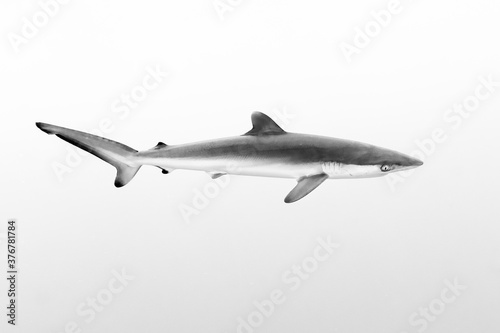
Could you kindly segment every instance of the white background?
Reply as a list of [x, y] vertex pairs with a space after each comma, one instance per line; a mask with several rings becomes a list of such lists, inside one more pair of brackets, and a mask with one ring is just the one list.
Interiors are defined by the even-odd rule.
[[[387, 8], [389, 1], [275, 1], [249, 0], [225, 2], [232, 9], [219, 14], [211, 1], [71, 1], [60, 8], [37, 33], [15, 48], [12, 35], [22, 36], [23, 26], [42, 10], [38, 1], [3, 1], [0, 6], [1, 163], [0, 188], [2, 201], [0, 234], [5, 232], [8, 217], [19, 220], [19, 290], [18, 327], [7, 326], [4, 305], [1, 315], [1, 332], [64, 332], [67, 324], [74, 321], [82, 332], [238, 332], [238, 317], [246, 319], [273, 290], [280, 289], [287, 299], [257, 326], [240, 332], [418, 332], [424, 325], [410, 322], [411, 315], [432, 304], [437, 315], [425, 321], [425, 332], [497, 332], [500, 322], [499, 134], [500, 86], [455, 127], [443, 118], [451, 107], [473, 97], [482, 77], [500, 81], [500, 48], [498, 42], [500, 3], [489, 1], [401, 1], [398, 13], [348, 61], [341, 50], [342, 42], [353, 44], [357, 31], [375, 20], [370, 13]], [[59, 180], [53, 166], [66, 162], [68, 144], [35, 128], [36, 120], [90, 132], [105, 118], [114, 128], [105, 136], [140, 150], [150, 148], [160, 141], [173, 144], [241, 134], [251, 129], [250, 113], [257, 110], [273, 115], [285, 130], [358, 140], [411, 154], [440, 127], [447, 139], [428, 145], [424, 165], [392, 187], [386, 178], [328, 181], [303, 200], [287, 206], [282, 200], [295, 184], [295, 180], [230, 176], [230, 183], [187, 220], [179, 209], [192, 206], [196, 191], [204, 191], [213, 181], [204, 173], [179, 170], [165, 176], [156, 168], [144, 167], [125, 188], [114, 188], [115, 169], [89, 154]], [[293, 291], [281, 276], [313, 255], [318, 239], [330, 237], [341, 246]], [[167, 70], [170, 75], [122, 120], [113, 110], [113, 103], [142, 83], [148, 68]], [[77, 313], [77, 307], [105, 291], [115, 272], [123, 270], [135, 278], [91, 319]], [[441, 294], [453, 280], [466, 287], [452, 303], [442, 303]], [[2, 277], [0, 304], [5, 304], [7, 285]], [[5, 239], [0, 237], [2, 262], [5, 257]], [[285, 119], [274, 116], [285, 112], [293, 116]]]

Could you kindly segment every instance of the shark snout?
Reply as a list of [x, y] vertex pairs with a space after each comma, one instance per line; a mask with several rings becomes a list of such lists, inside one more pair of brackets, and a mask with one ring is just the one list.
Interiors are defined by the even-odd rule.
[[411, 166], [413, 167], [417, 167], [422, 165], [424, 164], [423, 161], [420, 160], [415, 158], [412, 158], [411, 162]]
[[403, 164], [402, 162], [402, 167], [399, 171], [407, 170], [416, 168], [422, 165], [423, 165], [423, 161], [419, 160], [419, 159], [407, 156], [406, 160]]

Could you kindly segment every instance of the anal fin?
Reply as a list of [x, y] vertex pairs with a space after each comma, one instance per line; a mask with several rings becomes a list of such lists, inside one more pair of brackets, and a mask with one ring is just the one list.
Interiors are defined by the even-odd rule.
[[167, 169], [160, 166], [156, 166], [162, 170], [162, 174], [168, 174], [172, 172], [174, 170], [172, 169]]

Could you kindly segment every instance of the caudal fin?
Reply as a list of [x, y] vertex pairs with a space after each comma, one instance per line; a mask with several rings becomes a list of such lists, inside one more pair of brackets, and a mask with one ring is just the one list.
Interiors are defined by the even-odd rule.
[[115, 182], [115, 187], [121, 187], [127, 184], [135, 175], [141, 166], [133, 162], [137, 151], [123, 144], [101, 137], [87, 133], [53, 125], [37, 122], [36, 126], [43, 131], [49, 134], [54, 134], [64, 140], [98, 157], [114, 166], [117, 170]]

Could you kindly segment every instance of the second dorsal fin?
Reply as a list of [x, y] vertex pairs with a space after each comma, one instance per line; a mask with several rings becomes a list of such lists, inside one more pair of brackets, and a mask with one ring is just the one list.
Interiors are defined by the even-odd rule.
[[285, 134], [286, 132], [269, 117], [265, 114], [261, 112], [254, 112], [251, 117], [253, 128], [248, 132], [243, 135], [252, 135], [256, 136], [263, 135], [276, 135]]
[[149, 150], [155, 150], [167, 147], [168, 145], [162, 142], [158, 142], [158, 144], [154, 147]]

